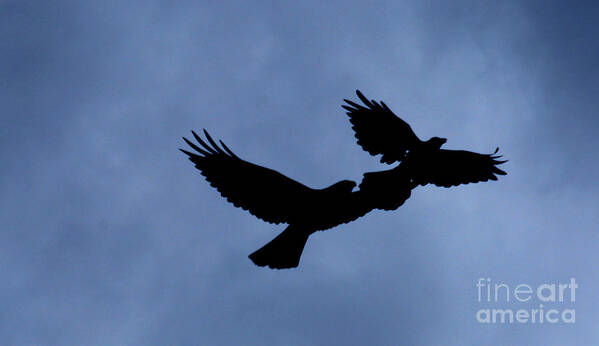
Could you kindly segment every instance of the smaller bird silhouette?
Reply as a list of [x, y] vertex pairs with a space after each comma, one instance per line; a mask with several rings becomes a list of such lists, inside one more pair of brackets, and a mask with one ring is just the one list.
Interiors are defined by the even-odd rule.
[[[498, 148], [491, 154], [481, 154], [463, 150], [453, 150], [441, 149], [441, 146], [447, 142], [447, 138], [433, 137], [426, 141], [420, 140], [413, 131], [410, 125], [393, 113], [385, 103], [367, 99], [360, 91], [356, 90], [357, 95], [364, 105], [360, 105], [352, 101], [345, 99], [346, 105], [341, 106], [346, 110], [359, 145], [366, 151], [374, 156], [382, 154], [380, 162], [390, 164], [398, 161], [402, 169], [402, 174], [410, 176], [412, 182], [416, 185], [426, 185], [430, 183], [442, 187], [448, 187], [497, 179], [496, 175], [507, 174], [496, 166], [508, 161], [497, 160], [502, 157], [497, 154]], [[395, 171], [391, 170], [387, 175], [393, 175]], [[367, 181], [369, 176], [364, 176]]]

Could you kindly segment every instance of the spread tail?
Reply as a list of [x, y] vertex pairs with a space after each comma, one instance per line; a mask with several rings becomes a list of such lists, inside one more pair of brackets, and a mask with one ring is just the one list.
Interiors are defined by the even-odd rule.
[[304, 229], [290, 225], [280, 234], [261, 248], [248, 256], [257, 266], [268, 266], [274, 269], [278, 269], [293, 268], [298, 266], [303, 249], [310, 234]]

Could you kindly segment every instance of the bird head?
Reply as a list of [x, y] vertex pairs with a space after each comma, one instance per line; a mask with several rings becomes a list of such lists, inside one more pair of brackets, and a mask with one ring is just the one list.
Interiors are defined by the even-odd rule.
[[436, 149], [440, 149], [442, 145], [446, 143], [447, 142], [447, 138], [431, 137], [427, 142], [428, 145]]

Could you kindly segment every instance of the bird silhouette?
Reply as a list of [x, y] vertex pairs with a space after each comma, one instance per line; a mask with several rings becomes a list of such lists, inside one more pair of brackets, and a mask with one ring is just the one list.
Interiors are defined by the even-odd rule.
[[353, 221], [375, 209], [394, 210], [403, 205], [417, 186], [429, 184], [446, 187], [497, 179], [496, 175], [506, 175], [497, 165], [507, 162], [498, 160], [497, 149], [491, 154], [480, 154], [468, 151], [440, 149], [447, 139], [436, 137], [423, 141], [419, 139], [408, 124], [393, 113], [385, 103], [367, 99], [358, 89], [356, 93], [364, 105], [360, 105], [349, 100], [343, 100], [349, 105], [341, 105], [346, 110], [359, 145], [371, 155], [382, 154], [381, 162], [389, 164], [399, 162], [397, 166], [388, 170], [365, 173], [356, 191], [356, 181], [343, 180], [321, 189], [314, 189], [296, 181], [274, 170], [251, 163], [240, 158], [221, 141], [219, 146], [204, 129], [205, 140], [192, 131], [197, 144], [183, 137], [184, 141], [196, 152], [181, 149], [205, 178], [227, 201], [266, 222], [277, 224], [284, 223], [288, 225], [285, 230], [261, 248], [248, 256], [256, 265], [279, 269], [297, 267], [309, 236], [315, 232], [322, 231]]
[[[491, 180], [497, 180], [497, 175], [507, 174], [496, 166], [508, 161], [497, 160], [502, 157], [497, 154], [498, 148], [491, 154], [481, 154], [463, 150], [451, 150], [441, 149], [442, 145], [446, 143], [447, 139], [438, 137], [433, 137], [426, 141], [421, 141], [413, 131], [410, 125], [394, 114], [384, 102], [369, 101], [360, 91], [356, 90], [357, 95], [364, 105], [360, 105], [352, 101], [345, 99], [346, 105], [341, 106], [346, 110], [359, 145], [366, 151], [374, 156], [382, 154], [380, 162], [390, 164], [396, 162], [400, 163], [402, 174], [408, 176], [415, 185], [426, 185], [430, 183], [442, 187], [448, 187]], [[398, 170], [392, 170], [387, 173], [388, 177], [397, 174]], [[369, 180], [369, 176], [365, 175], [365, 180]]]
[[410, 196], [412, 186], [409, 181], [396, 176], [392, 182], [384, 182], [385, 172], [371, 172], [369, 178], [369, 184], [363, 188], [353, 192], [356, 183], [349, 180], [342, 180], [323, 189], [314, 189], [304, 185], [274, 170], [250, 163], [238, 157], [220, 140], [220, 147], [204, 129], [205, 141], [192, 130], [192, 134], [199, 146], [183, 136], [184, 140], [196, 153], [180, 149], [202, 174], [212, 187], [216, 188], [224, 198], [235, 206], [246, 210], [263, 221], [276, 224], [285, 223], [289, 226], [280, 234], [261, 248], [248, 256], [256, 265], [279, 269], [297, 267], [305, 244], [309, 236], [315, 232], [329, 229], [338, 225], [350, 222], [377, 208], [389, 210], [399, 208]]

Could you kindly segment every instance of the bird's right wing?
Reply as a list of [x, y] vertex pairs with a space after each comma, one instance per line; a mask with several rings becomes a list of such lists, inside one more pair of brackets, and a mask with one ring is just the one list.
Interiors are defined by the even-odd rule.
[[359, 186], [359, 192], [364, 200], [373, 208], [387, 210], [394, 210], [400, 207], [411, 195], [411, 190], [417, 186], [405, 171], [401, 165], [392, 169], [374, 172], [368, 172], [363, 175], [363, 179]]
[[365, 106], [363, 106], [346, 99], [344, 101], [349, 105], [342, 105], [350, 119], [358, 144], [366, 151], [372, 155], [382, 154], [381, 162], [390, 164], [394, 162], [403, 160], [407, 151], [417, 145], [420, 141], [409, 125], [390, 110], [384, 102], [379, 103], [374, 100], [369, 101], [358, 89], [356, 93]]
[[211, 185], [217, 189], [223, 197], [236, 206], [248, 211], [255, 216], [270, 223], [288, 223], [301, 217], [302, 212], [305, 208], [305, 203], [312, 198], [314, 190], [276, 171], [250, 163], [239, 158], [220, 140], [222, 148], [218, 146], [208, 133], [204, 130], [206, 138], [210, 145], [194, 132], [192, 134], [201, 146], [195, 144], [184, 137], [185, 142], [198, 153], [194, 153], [180, 148]]
[[462, 150], [452, 150], [442, 149], [432, 152], [425, 157], [418, 157], [418, 163], [411, 169], [411, 175], [415, 183], [423, 186], [430, 183], [442, 187], [448, 187], [471, 183], [484, 182], [491, 180], [497, 180], [497, 175], [506, 175], [506, 172], [496, 167], [508, 161], [502, 160], [498, 160], [503, 156], [497, 155], [498, 147], [493, 154], [483, 154]]

